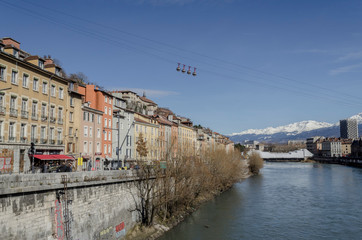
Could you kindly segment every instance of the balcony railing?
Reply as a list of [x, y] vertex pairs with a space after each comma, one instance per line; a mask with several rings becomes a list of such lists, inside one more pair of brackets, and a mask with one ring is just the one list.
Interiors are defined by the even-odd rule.
[[51, 123], [55, 123], [56, 122], [56, 118], [52, 117], [50, 117], [50, 121]]
[[38, 120], [38, 115], [34, 113], [31, 115], [31, 119], [34, 120]]
[[17, 137], [11, 136], [9, 136], [9, 142], [15, 142], [16, 138]]
[[18, 115], [18, 110], [13, 108], [10, 108], [10, 116], [13, 117], [17, 117]]
[[61, 118], [58, 119], [58, 124], [63, 124], [63, 119]]
[[21, 114], [21, 118], [28, 119], [29, 115], [28, 111], [23, 111], [22, 109]]
[[42, 144], [46, 144], [47, 143], [47, 139], [42, 138], [41, 141]]
[[54, 145], [56, 141], [52, 139], [50, 140], [50, 144], [53, 144]]
[[0, 113], [1, 115], [5, 115], [6, 113], [6, 107], [0, 107]]
[[41, 121], [47, 121], [47, 116], [45, 115], [41, 115]]
[[60, 145], [64, 144], [63, 143], [63, 140], [57, 140], [57, 144]]
[[27, 143], [27, 137], [21, 137], [20, 139], [21, 143]]

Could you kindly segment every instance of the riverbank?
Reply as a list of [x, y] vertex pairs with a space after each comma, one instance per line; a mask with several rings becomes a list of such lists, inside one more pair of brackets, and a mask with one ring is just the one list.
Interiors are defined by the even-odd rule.
[[[137, 225], [127, 232], [127, 234], [124, 239], [127, 240], [145, 240], [143, 239], [151, 240], [155, 240], [159, 238], [168, 231], [175, 227], [203, 205], [204, 204], [218, 196], [223, 193], [231, 189], [234, 185], [229, 186], [221, 191], [216, 191], [204, 193], [197, 197], [193, 203], [193, 206], [183, 210], [177, 212], [170, 218], [165, 221], [156, 217], [155, 222], [151, 227], [146, 227], [139, 225]], [[248, 178], [252, 175], [249, 171], [248, 166], [244, 164], [244, 168], [242, 170], [242, 177], [240, 181], [241, 182]], [[205, 226], [206, 228], [209, 226]]]

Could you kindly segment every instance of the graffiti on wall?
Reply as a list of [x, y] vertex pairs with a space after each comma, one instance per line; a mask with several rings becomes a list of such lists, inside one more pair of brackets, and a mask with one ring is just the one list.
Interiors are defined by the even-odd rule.
[[120, 224], [115, 227], [116, 235], [117, 239], [118, 238], [125, 236], [126, 232], [125, 231], [125, 224], [126, 223], [122, 222]]
[[64, 224], [62, 218], [62, 207], [60, 201], [56, 200], [55, 201], [55, 212], [56, 230], [56, 235], [58, 240], [63, 240], [64, 238]]
[[5, 149], [1, 149], [3, 150], [0, 150], [0, 173], [11, 173], [13, 172], [13, 168], [14, 162], [13, 164], [14, 154], [12, 150]]

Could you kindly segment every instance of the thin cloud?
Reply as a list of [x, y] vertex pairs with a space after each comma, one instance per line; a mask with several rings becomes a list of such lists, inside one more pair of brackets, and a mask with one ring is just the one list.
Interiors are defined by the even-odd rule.
[[157, 98], [165, 97], [175, 95], [179, 95], [179, 93], [174, 91], [168, 91], [151, 89], [133, 88], [117, 88], [118, 91], [118, 89], [123, 90], [129, 90], [134, 92], [141, 96], [145, 93], [147, 97], [152, 98], [154, 97]]
[[329, 50], [321, 49], [298, 49], [300, 50], [295, 50], [291, 52], [294, 53], [311, 53], [326, 54], [331, 54], [333, 53]]
[[336, 75], [344, 73], [353, 72], [354, 72], [358, 69], [362, 70], [362, 63], [358, 63], [360, 64], [356, 64], [340, 67], [336, 68], [329, 71], [329, 74], [332, 75]]
[[337, 59], [339, 61], [345, 61], [352, 60], [361, 59], [362, 57], [362, 51], [358, 51], [360, 52], [355, 52], [347, 54]]

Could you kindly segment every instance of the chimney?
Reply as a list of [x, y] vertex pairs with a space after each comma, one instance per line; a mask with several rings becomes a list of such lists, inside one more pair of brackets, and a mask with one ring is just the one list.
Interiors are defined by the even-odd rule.
[[11, 45], [16, 48], [19, 49], [20, 49], [20, 43], [13, 39], [8, 37], [2, 39], [4, 45]]
[[50, 55], [46, 56], [44, 56], [45, 61], [44, 65], [53, 64], [54, 64], [54, 62]]

